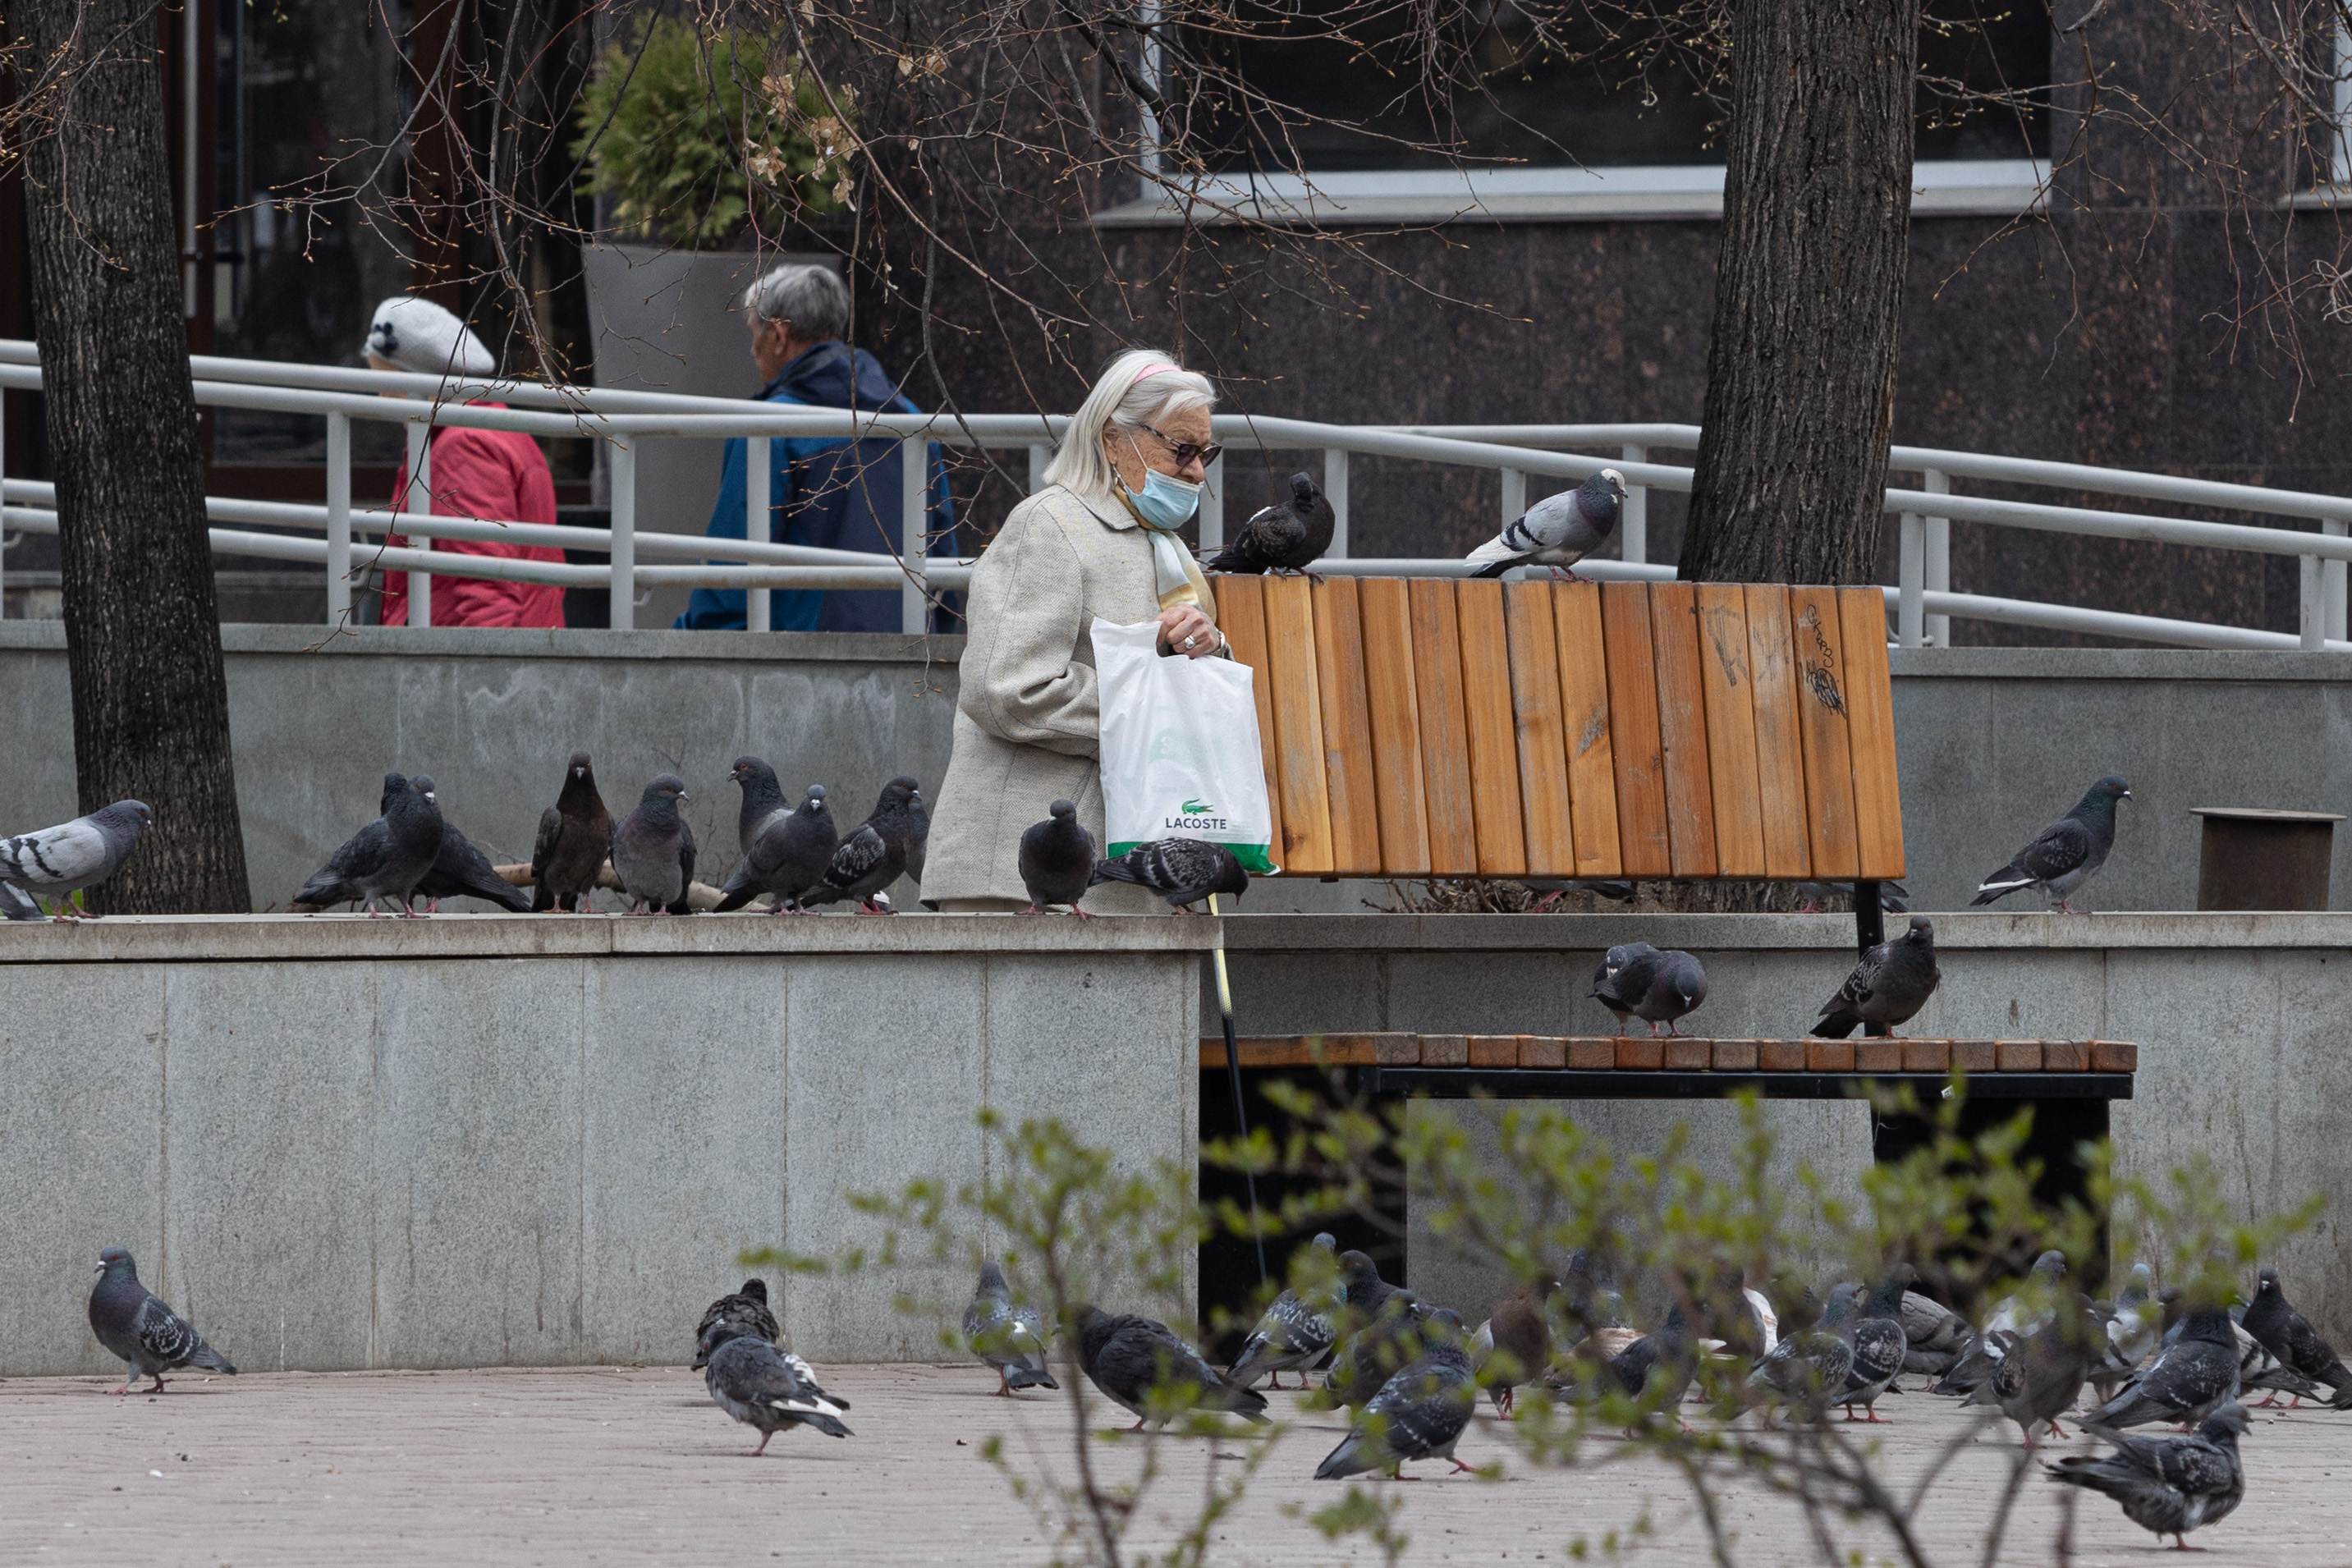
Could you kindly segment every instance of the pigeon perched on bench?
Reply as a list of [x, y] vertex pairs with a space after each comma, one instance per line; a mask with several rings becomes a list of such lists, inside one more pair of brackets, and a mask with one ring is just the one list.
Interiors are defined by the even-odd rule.
[[846, 899], [857, 901], [861, 912], [881, 912], [877, 898], [903, 874], [920, 881], [929, 823], [916, 779], [901, 774], [886, 784], [870, 816], [853, 833], [841, 840], [819, 882], [802, 898], [803, 907], [815, 907]]
[[2068, 815], [2047, 827], [2003, 867], [1984, 879], [1970, 905], [1983, 905], [2028, 888], [2040, 888], [2048, 898], [2050, 910], [2077, 914], [2069, 898], [2103, 868], [2115, 844], [2116, 802], [2133, 797], [2124, 779], [2112, 773], [2097, 780]]
[[1334, 508], [1307, 472], [1290, 475], [1291, 499], [1265, 508], [1250, 517], [1234, 540], [1208, 563], [1208, 571], [1244, 574], [1306, 572], [1329, 547], [1337, 529]]
[[410, 906], [418, 885], [436, 864], [446, 831], [432, 777], [421, 774], [406, 779], [404, 786], [394, 790], [387, 774], [384, 792], [390, 802], [381, 816], [343, 845], [303, 887], [291, 901], [319, 909], [361, 901], [369, 918], [381, 918], [375, 907], [379, 900], [397, 900], [402, 917], [416, 915]]
[[2176, 1545], [2184, 1549], [2186, 1532], [2225, 1517], [2242, 1501], [2245, 1482], [2237, 1441], [2251, 1424], [2243, 1406], [2231, 1403], [2215, 1411], [2190, 1436], [2143, 1436], [2095, 1429], [2097, 1436], [2115, 1446], [2115, 1453], [2107, 1457], [2069, 1456], [2045, 1468], [2054, 1480], [2102, 1492], [2118, 1501], [2126, 1518], [2158, 1535], [2174, 1534]]
[[1024, 830], [1019, 844], [1017, 861], [1019, 873], [1032, 901], [1028, 913], [1041, 914], [1056, 905], [1067, 908], [1073, 915], [1090, 918], [1078, 904], [1092, 883], [1097, 845], [1092, 834], [1076, 821], [1075, 804], [1065, 798], [1051, 802], [1048, 817]]
[[556, 909], [586, 911], [610, 851], [614, 825], [596, 785], [589, 753], [582, 750], [571, 755], [557, 804], [543, 810], [536, 833], [531, 867], [534, 887], [532, 908], [539, 912]]
[[1573, 565], [1604, 543], [1616, 530], [1627, 492], [1622, 474], [1607, 467], [1590, 477], [1577, 488], [1539, 500], [1491, 541], [1475, 549], [1465, 560], [1479, 569], [1470, 574], [1482, 578], [1497, 577], [1517, 565], [1549, 566], [1574, 579]]
[[9, 920], [40, 919], [35, 895], [47, 894], [54, 898], [57, 920], [77, 919], [69, 903], [75, 892], [110, 879], [136, 845], [144, 827], [152, 823], [151, 810], [140, 801], [126, 799], [61, 825], [0, 840], [0, 911]]
[[1223, 845], [1198, 839], [1177, 837], [1145, 842], [1115, 858], [1102, 860], [1093, 870], [1089, 886], [1115, 880], [1141, 887], [1159, 894], [1181, 913], [1198, 913], [1192, 907], [1215, 893], [1235, 898], [1248, 891], [1248, 876], [1231, 849]]
[[1686, 952], [1670, 950], [1659, 953], [1643, 993], [1632, 1007], [1633, 1015], [1644, 1020], [1654, 1036], [1657, 1024], [1664, 1023], [1668, 1036], [1678, 1035], [1677, 1020], [1698, 1008], [1707, 994], [1706, 976], [1698, 958]]
[[717, 910], [722, 913], [742, 907], [761, 892], [773, 896], [772, 912], [803, 912], [802, 897], [821, 879], [838, 847], [838, 837], [823, 785], [811, 784], [800, 806], [787, 809], [772, 769], [759, 759], [744, 757], [734, 763], [733, 775], [744, 791], [739, 826], [744, 858], [722, 889]]
[[1912, 916], [1906, 931], [1901, 936], [1871, 947], [1821, 1012], [1810, 1033], [1818, 1037], [1846, 1038], [1857, 1026], [1880, 1026], [1890, 1031], [1913, 1018], [1925, 1005], [1941, 980], [1933, 943], [1933, 923], [1924, 916]]
[[205, 1342], [194, 1328], [140, 1282], [131, 1253], [120, 1247], [108, 1247], [100, 1254], [97, 1270], [100, 1277], [89, 1300], [88, 1316], [94, 1333], [104, 1348], [130, 1364], [122, 1384], [110, 1392], [126, 1396], [139, 1376], [155, 1379], [148, 1393], [161, 1393], [167, 1385], [162, 1373], [187, 1365], [236, 1376], [236, 1368]]
[[1633, 1016], [1636, 1008], [1649, 990], [1651, 978], [1664, 954], [1645, 941], [1609, 948], [1594, 974], [1591, 996], [1599, 1001], [1615, 1017], [1618, 1035], [1623, 1035], [1626, 1019]]

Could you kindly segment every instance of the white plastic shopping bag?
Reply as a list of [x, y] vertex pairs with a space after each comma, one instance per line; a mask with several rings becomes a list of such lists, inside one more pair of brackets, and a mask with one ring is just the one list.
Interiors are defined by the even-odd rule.
[[1097, 673], [1100, 718], [1100, 768], [1107, 818], [1106, 857], [1118, 858], [1141, 842], [1183, 836], [1226, 845], [1252, 874], [1273, 874], [1271, 824], [1251, 668], [1233, 659], [1159, 656], [1157, 621], [1118, 626], [1097, 617], [1090, 626]]

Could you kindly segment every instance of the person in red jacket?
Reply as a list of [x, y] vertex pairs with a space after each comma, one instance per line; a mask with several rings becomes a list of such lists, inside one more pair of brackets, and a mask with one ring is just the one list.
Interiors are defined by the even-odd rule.
[[[547, 461], [532, 437], [519, 432], [446, 426], [433, 429], [425, 470], [431, 515], [553, 525], [557, 521], [554, 489]], [[372, 368], [439, 375], [489, 376], [497, 363], [478, 338], [454, 314], [428, 300], [397, 296], [378, 306], [369, 330], [365, 352]], [[432, 575], [431, 626], [560, 627], [564, 625], [562, 588], [553, 585], [436, 574]], [[558, 547], [433, 538], [433, 552], [562, 563], [565, 557]], [[383, 582], [382, 624], [399, 626], [410, 621], [408, 573], [386, 572]], [[409, 489], [404, 458], [394, 489], [395, 506], [404, 505]], [[406, 546], [405, 537], [393, 533], [385, 542], [395, 549]]]

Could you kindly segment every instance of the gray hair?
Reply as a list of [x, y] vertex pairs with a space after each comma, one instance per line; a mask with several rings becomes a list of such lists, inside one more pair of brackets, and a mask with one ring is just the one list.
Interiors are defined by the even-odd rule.
[[1216, 395], [1206, 376], [1181, 369], [1171, 356], [1158, 350], [1138, 349], [1125, 352], [1113, 360], [1074, 416], [1056, 455], [1044, 477], [1048, 484], [1058, 484], [1087, 499], [1112, 497], [1118, 478], [1103, 450], [1106, 427], [1133, 431], [1176, 413], [1215, 405]]
[[745, 290], [741, 307], [761, 323], [789, 321], [793, 338], [810, 342], [845, 338], [849, 327], [850, 298], [844, 281], [833, 268], [819, 264], [784, 263], [769, 269]]

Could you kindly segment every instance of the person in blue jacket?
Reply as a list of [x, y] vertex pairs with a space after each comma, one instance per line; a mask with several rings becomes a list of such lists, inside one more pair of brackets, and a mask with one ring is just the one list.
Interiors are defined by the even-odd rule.
[[[841, 277], [826, 266], [786, 263], [771, 268], [744, 295], [753, 359], [765, 381], [759, 398], [771, 403], [916, 413], [873, 355], [843, 341], [849, 326], [850, 299]], [[793, 437], [770, 438], [772, 540], [890, 556], [900, 536], [900, 445], [887, 437], [857, 440]], [[901, 631], [901, 594], [897, 591], [778, 590], [771, 595], [771, 630]], [[745, 539], [745, 440], [726, 441], [722, 483], [706, 533], [710, 538]], [[743, 629], [747, 612], [744, 590], [700, 588], [675, 625], [681, 629]], [[930, 480], [927, 555], [955, 554], [953, 506], [940, 446], [928, 447]], [[935, 608], [931, 628], [943, 631], [951, 616]]]

